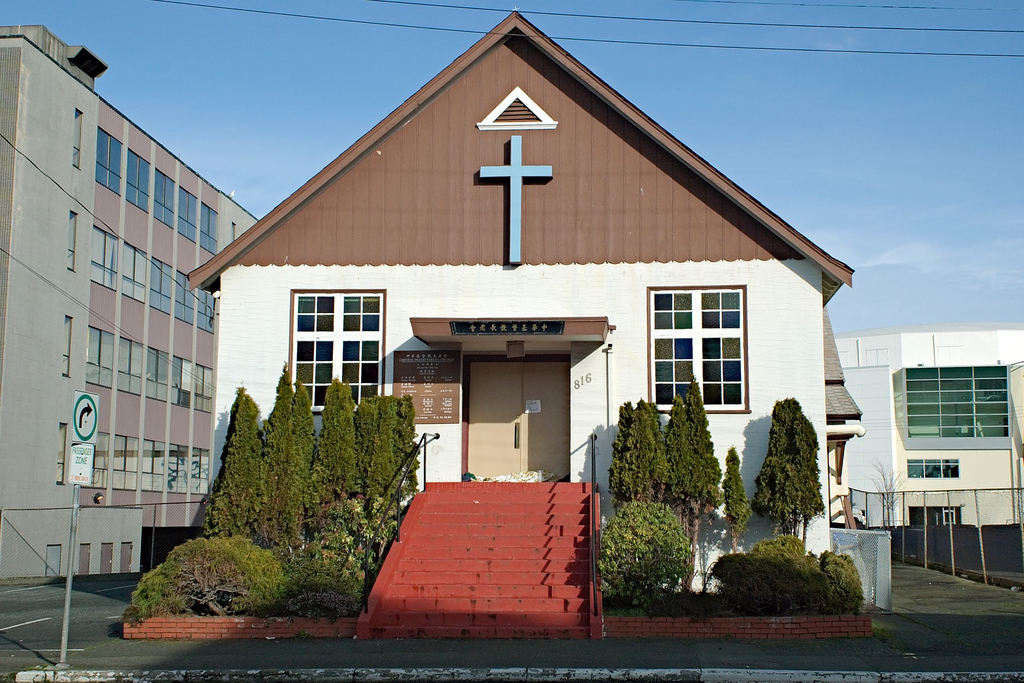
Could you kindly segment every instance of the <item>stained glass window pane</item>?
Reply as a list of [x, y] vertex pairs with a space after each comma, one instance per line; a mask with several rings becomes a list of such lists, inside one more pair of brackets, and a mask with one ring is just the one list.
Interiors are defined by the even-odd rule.
[[655, 362], [655, 381], [662, 382], [669, 382], [673, 381], [673, 362]]

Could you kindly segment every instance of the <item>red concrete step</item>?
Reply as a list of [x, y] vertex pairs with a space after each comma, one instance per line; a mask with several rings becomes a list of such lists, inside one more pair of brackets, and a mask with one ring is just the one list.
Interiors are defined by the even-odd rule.
[[556, 546], [552, 547], [534, 546], [513, 542], [509, 539], [498, 538], [490, 541], [490, 545], [448, 546], [436, 546], [425, 544], [408, 545], [407, 556], [419, 559], [512, 559], [535, 560], [556, 560], [581, 559], [589, 557], [589, 549], [572, 546]]
[[434, 498], [442, 498], [447, 501], [486, 501], [490, 502], [515, 501], [528, 501], [532, 503], [542, 501], [565, 500], [584, 501], [590, 498], [590, 494], [579, 490], [547, 490], [543, 488], [536, 489], [506, 489], [498, 488], [490, 490], [478, 487], [473, 487], [448, 490], [436, 490], [433, 486], [427, 485], [427, 496]]
[[526, 513], [518, 513], [494, 511], [484, 511], [469, 513], [444, 512], [438, 513], [430, 512], [429, 508], [420, 516], [419, 525], [460, 525], [464, 526], [490, 524], [539, 524], [553, 526], [585, 526], [588, 522], [588, 516], [582, 513], [573, 514], [569, 513], [551, 514], [542, 512]]
[[589, 583], [589, 572], [564, 573], [562, 572], [539, 575], [534, 572], [426, 572], [397, 570], [392, 580], [392, 584], [430, 585], [462, 584], [467, 582], [490, 585], [583, 585]]
[[590, 611], [590, 543], [588, 486], [581, 484], [474, 483], [428, 484], [426, 493], [417, 497], [402, 532], [402, 542], [393, 547], [371, 596], [370, 612], [358, 622], [360, 637], [413, 638], [587, 638], [593, 635]]
[[586, 598], [590, 595], [588, 586], [564, 585], [496, 585], [464, 583], [452, 584], [427, 585], [417, 584], [392, 584], [389, 591], [389, 598], [421, 597], [446, 598], [484, 598], [501, 597], [524, 598], [556, 598], [569, 599]]
[[516, 626], [462, 626], [443, 627], [439, 626], [419, 627], [389, 626], [371, 626], [369, 632], [371, 638], [392, 639], [406, 638], [439, 639], [455, 638], [464, 639], [586, 639], [590, 637], [589, 627], [564, 628]]
[[531, 572], [539, 574], [552, 572], [561, 573], [580, 573], [589, 572], [589, 560], [581, 558], [545, 560], [501, 559], [488, 558], [484, 559], [424, 559], [405, 557], [399, 565], [399, 570], [407, 570], [425, 572], [468, 572], [472, 573], [491, 572]]
[[557, 493], [588, 492], [589, 484], [579, 482], [575, 483], [559, 482], [535, 483], [501, 482], [478, 482], [427, 482], [426, 487], [426, 492], [442, 491], [449, 493], [453, 492], [457, 494], [469, 491], [483, 491], [490, 494], [502, 494], [512, 492], [517, 492], [525, 494], [535, 494], [540, 492]]
[[568, 502], [559, 500], [548, 502], [525, 502], [518, 500], [512, 500], [498, 504], [486, 499], [480, 502], [472, 501], [461, 502], [444, 499], [443, 501], [431, 502], [428, 507], [428, 514], [450, 513], [467, 514], [496, 512], [505, 515], [521, 514], [533, 516], [539, 514], [557, 515], [562, 514], [587, 514], [589, 509], [586, 502]]
[[[471, 525], [461, 524], [434, 524], [427, 525], [418, 525], [416, 534], [410, 539], [415, 542], [422, 538], [430, 538], [430, 543], [438, 543], [431, 537], [440, 536], [455, 536], [460, 540], [468, 537], [487, 536], [523, 536], [533, 538], [546, 536], [551, 537], [569, 537], [583, 539], [588, 538], [589, 531], [587, 526], [579, 525], [567, 525], [529, 524], [512, 523], [500, 524], [492, 523]], [[409, 535], [403, 531], [403, 538]]]
[[511, 620], [522, 614], [529, 614], [540, 620], [548, 619], [560, 624], [571, 617], [577, 617], [581, 612], [586, 615], [586, 601], [581, 598], [569, 600], [557, 598], [391, 598], [385, 603], [387, 614], [382, 614], [376, 623], [388, 623], [387, 619], [394, 619], [390, 623], [406, 624], [404, 617], [413, 613], [446, 614], [463, 614], [476, 615], [481, 613], [496, 614], [502, 619]]
[[584, 626], [588, 623], [589, 617], [587, 611], [570, 613], [544, 612], [506, 612], [437, 610], [430, 608], [420, 611], [411, 606], [408, 610], [400, 612], [390, 612], [382, 617], [375, 625], [383, 626], [422, 627], [506, 627], [569, 628]]

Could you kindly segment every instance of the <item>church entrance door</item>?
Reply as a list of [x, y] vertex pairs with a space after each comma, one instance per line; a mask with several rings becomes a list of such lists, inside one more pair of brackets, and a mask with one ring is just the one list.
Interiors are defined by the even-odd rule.
[[468, 470], [478, 477], [491, 477], [528, 471], [545, 470], [560, 479], [569, 474], [569, 363], [565, 361], [534, 361], [527, 360], [492, 362], [477, 361], [469, 363], [469, 390]]

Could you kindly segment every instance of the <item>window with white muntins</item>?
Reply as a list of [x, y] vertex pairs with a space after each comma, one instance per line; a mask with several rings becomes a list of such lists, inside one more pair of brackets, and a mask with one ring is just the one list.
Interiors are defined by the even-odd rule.
[[661, 410], [670, 408], [675, 395], [685, 396], [691, 378], [695, 377], [702, 390], [704, 403], [708, 411], [744, 410], [747, 406], [745, 327], [745, 288], [716, 288], [712, 289], [681, 288], [677, 289], [653, 289], [649, 291], [651, 381], [653, 400]]
[[306, 386], [311, 395], [314, 408], [322, 408], [327, 389], [335, 376], [350, 385], [354, 401], [379, 394], [383, 340], [383, 293], [347, 293], [294, 293], [293, 348], [293, 376]]

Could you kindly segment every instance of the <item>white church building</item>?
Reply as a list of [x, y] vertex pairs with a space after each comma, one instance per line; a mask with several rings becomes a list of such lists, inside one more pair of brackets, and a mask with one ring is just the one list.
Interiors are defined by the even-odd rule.
[[[412, 394], [420, 430], [438, 433], [420, 481], [443, 482], [543, 469], [560, 479], [590, 481], [592, 457], [604, 492], [618, 407], [627, 401], [648, 400], [666, 409], [694, 375], [702, 389], [716, 451], [723, 464], [729, 447], [738, 448], [749, 495], [766, 452], [772, 406], [786, 397], [797, 397], [818, 432], [823, 496], [829, 485], [823, 307], [839, 288], [852, 282], [852, 268], [828, 254], [690, 150], [517, 13], [510, 16], [244, 234], [190, 275], [191, 284], [219, 294], [215, 453], [220, 454], [235, 389], [243, 384], [264, 411], [269, 411], [283, 363], [312, 390], [316, 408], [334, 376], [350, 383], [356, 396]], [[822, 517], [808, 532], [811, 550], [828, 547], [827, 523]]]

